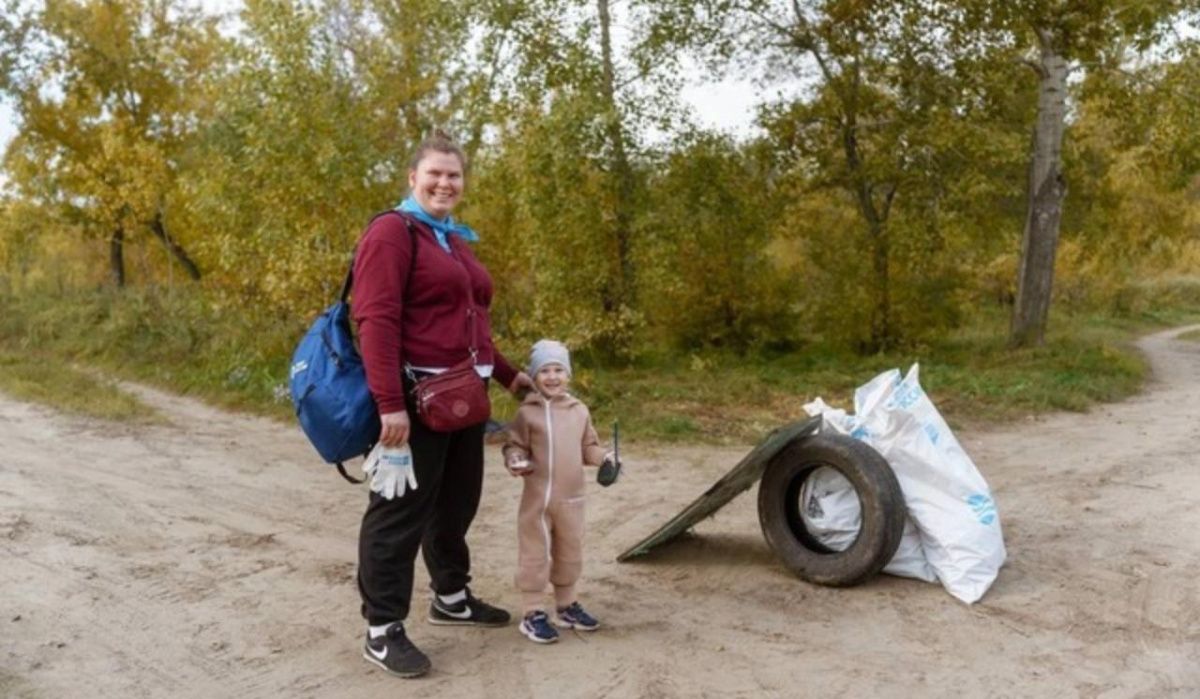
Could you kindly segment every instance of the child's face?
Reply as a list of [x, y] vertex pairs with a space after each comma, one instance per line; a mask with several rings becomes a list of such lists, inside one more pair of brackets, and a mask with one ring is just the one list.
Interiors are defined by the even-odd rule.
[[563, 365], [555, 363], [549, 363], [539, 369], [534, 378], [535, 385], [542, 396], [553, 397], [566, 393], [570, 382], [570, 376]]

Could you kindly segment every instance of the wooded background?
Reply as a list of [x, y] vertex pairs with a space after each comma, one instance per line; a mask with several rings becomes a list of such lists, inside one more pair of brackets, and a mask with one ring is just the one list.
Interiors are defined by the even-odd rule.
[[[357, 237], [372, 214], [395, 205], [405, 193], [407, 160], [414, 145], [435, 126], [458, 136], [471, 160], [467, 196], [458, 216], [481, 233], [480, 253], [496, 280], [495, 332], [513, 343], [550, 335], [610, 358], [701, 348], [789, 351], [816, 339], [863, 353], [916, 345], [1000, 307], [1014, 345], [1040, 344], [1051, 305], [1125, 313], [1178, 295], [1200, 300], [1200, 57], [1195, 0], [892, 0], [698, 0], [332, 0], [325, 2], [252, 1], [221, 17], [176, 0], [8, 0], [0, 27], [0, 90], [17, 114], [16, 133], [4, 156], [0, 227], [0, 292], [16, 296], [125, 286], [192, 296], [215, 312], [269, 318], [302, 327], [335, 296]], [[685, 77], [698, 71], [753, 79], [763, 89], [752, 137], [706, 129], [679, 96]]]

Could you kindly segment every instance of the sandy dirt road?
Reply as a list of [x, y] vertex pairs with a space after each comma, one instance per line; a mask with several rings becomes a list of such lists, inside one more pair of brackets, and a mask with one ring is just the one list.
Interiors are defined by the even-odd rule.
[[[590, 491], [588, 555], [581, 594], [607, 627], [587, 637], [569, 633], [556, 646], [534, 646], [515, 631], [433, 627], [424, 622], [426, 578], [420, 572], [410, 634], [434, 660], [434, 671], [423, 680], [397, 680], [375, 670], [360, 658], [362, 626], [353, 578], [357, 527], [366, 496], [319, 463], [296, 428], [205, 407], [195, 401], [133, 387], [171, 419], [167, 426], [129, 427], [77, 419], [0, 397], [0, 697], [623, 697], [730, 696], [913, 697], [1200, 697], [1200, 345], [1162, 333], [1141, 341], [1155, 375], [1142, 395], [1083, 414], [1062, 414], [959, 437], [996, 491], [1010, 560], [984, 601], [968, 608], [934, 585], [884, 576], [848, 591], [816, 587], [795, 579], [776, 562], [758, 530], [753, 491], [740, 497], [686, 538], [635, 564], [616, 564], [615, 555], [674, 514], [739, 459], [746, 449], [626, 447], [629, 469], [616, 488]], [[520, 485], [503, 472], [493, 446], [482, 508], [472, 532], [477, 594], [514, 608], [515, 512]]]

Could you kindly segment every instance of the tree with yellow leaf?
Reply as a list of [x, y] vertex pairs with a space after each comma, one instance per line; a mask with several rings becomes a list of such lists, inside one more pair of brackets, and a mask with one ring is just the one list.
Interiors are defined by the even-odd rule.
[[188, 275], [197, 280], [201, 273], [183, 246], [183, 239], [168, 227], [180, 156], [200, 116], [190, 88], [211, 64], [218, 41], [214, 20], [175, 0], [48, 0], [40, 9], [22, 10], [19, 3], [10, 3], [0, 33], [7, 60], [0, 86], [15, 105], [21, 128], [7, 152], [5, 167], [18, 194], [42, 206], [44, 213], [109, 241], [111, 278], [118, 287], [126, 283], [125, 247], [142, 235], [157, 237]]

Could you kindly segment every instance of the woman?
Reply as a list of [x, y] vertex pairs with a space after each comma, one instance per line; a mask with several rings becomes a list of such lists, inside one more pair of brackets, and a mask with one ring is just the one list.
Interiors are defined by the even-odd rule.
[[417, 419], [409, 390], [414, 379], [452, 367], [476, 352], [476, 369], [483, 381], [493, 378], [515, 393], [533, 385], [527, 374], [518, 371], [496, 350], [491, 339], [488, 311], [492, 295], [492, 280], [466, 244], [477, 239], [473, 231], [449, 217], [464, 192], [465, 156], [445, 135], [439, 132], [420, 144], [409, 166], [410, 195], [394, 212], [376, 217], [368, 226], [358, 246], [354, 267], [353, 306], [368, 383], [379, 410], [382, 427], [380, 441], [386, 446], [410, 445], [417, 488], [392, 498], [371, 491], [360, 531], [358, 580], [364, 616], [370, 625], [363, 657], [394, 675], [413, 678], [430, 670], [430, 660], [407, 638], [403, 623], [409, 612], [416, 550], [421, 547], [434, 592], [428, 619], [433, 624], [506, 626], [510, 613], [475, 598], [468, 587], [470, 562], [465, 536], [479, 505], [483, 472], [483, 423], [450, 433], [433, 432]]

